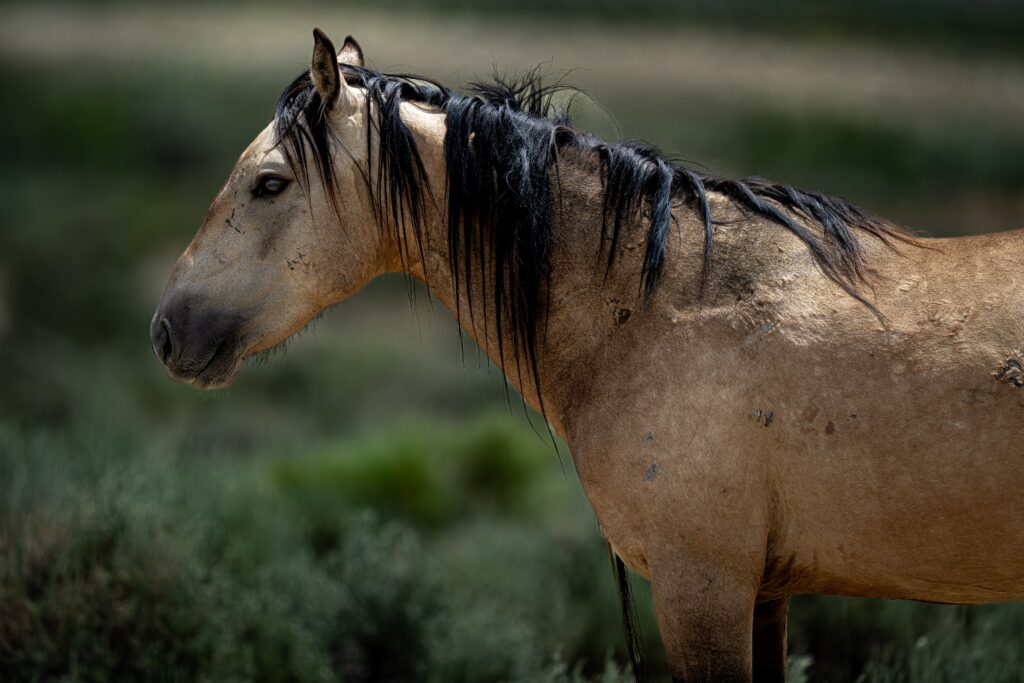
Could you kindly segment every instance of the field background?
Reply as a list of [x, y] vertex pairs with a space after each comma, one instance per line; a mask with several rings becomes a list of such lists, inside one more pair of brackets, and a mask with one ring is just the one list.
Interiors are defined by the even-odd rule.
[[[453, 321], [423, 296], [411, 308], [402, 279], [385, 279], [331, 312], [273, 363], [247, 370], [233, 389], [210, 395], [169, 383], [150, 354], [147, 325], [164, 279], [241, 150], [268, 120], [279, 91], [308, 61], [314, 24], [339, 40], [352, 33], [375, 68], [422, 72], [456, 85], [501, 69], [513, 71], [544, 62], [595, 96], [576, 111], [581, 122], [607, 137], [644, 138], [719, 175], [757, 175], [832, 193], [928, 234], [964, 234], [1024, 227], [1024, 14], [1015, 2], [669, 2], [412, 0], [391, 2], [293, 4], [268, 2], [0, 4], [0, 134], [2, 141], [0, 239], [0, 680], [539, 681], [626, 680], [620, 617], [604, 545], [564, 447], [558, 455], [534, 433], [515, 401], [507, 407], [499, 375], [473, 347], [462, 358]], [[1024, 608], [1019, 604], [973, 608], [802, 596], [792, 603], [792, 681], [1024, 681]], [[644, 581], [636, 579], [651, 671], [658, 680], [665, 671]]]

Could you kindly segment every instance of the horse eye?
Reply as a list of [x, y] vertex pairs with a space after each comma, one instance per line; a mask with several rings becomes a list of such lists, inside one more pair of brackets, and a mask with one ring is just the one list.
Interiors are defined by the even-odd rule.
[[277, 196], [285, 190], [289, 184], [288, 180], [279, 176], [271, 175], [267, 175], [260, 178], [256, 186], [253, 191], [254, 196], [264, 198]]

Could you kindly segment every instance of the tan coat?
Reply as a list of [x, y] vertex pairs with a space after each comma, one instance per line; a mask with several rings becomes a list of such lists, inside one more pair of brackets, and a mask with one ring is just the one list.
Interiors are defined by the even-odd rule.
[[[1024, 236], [1018, 232], [890, 247], [863, 236], [869, 273], [863, 290], [880, 317], [821, 274], [802, 243], [778, 225], [748, 218], [723, 196], [709, 195], [717, 220], [713, 267], [703, 296], [699, 296], [703, 234], [692, 209], [676, 204], [664, 279], [646, 308], [638, 294], [644, 226], [628, 225], [610, 280], [595, 257], [601, 221], [601, 184], [595, 160], [583, 155], [562, 159], [565, 213], [558, 225], [548, 316], [538, 354], [546, 416], [569, 446], [586, 493], [616, 552], [636, 571], [651, 579], [659, 622], [673, 673], [682, 680], [783, 680], [787, 595], [812, 592], [970, 604], [1024, 598], [1024, 441], [1024, 276], [1019, 263]], [[268, 171], [293, 183], [269, 126], [246, 151], [172, 275], [153, 321], [154, 347], [172, 377], [207, 387], [233, 382], [245, 358], [282, 342], [324, 307], [352, 294], [374, 276], [400, 268], [398, 241], [376, 225], [366, 187], [352, 169], [336, 180], [343, 200], [339, 217], [333, 217], [321, 188], [305, 198], [296, 190], [268, 199], [251, 193]], [[465, 289], [455, 301], [442, 212], [434, 207], [426, 216], [427, 246], [423, 258], [413, 249], [409, 271], [421, 278], [493, 358], [496, 352], [494, 320], [469, 322]], [[339, 146], [349, 150], [338, 166], [365, 164], [363, 94], [316, 66], [334, 58], [333, 47], [313, 59], [317, 87], [333, 93], [332, 115]], [[417, 138], [435, 196], [444, 197], [443, 114], [404, 104], [403, 116]], [[541, 407], [532, 385], [520, 386], [514, 362], [505, 369], [532, 406]], [[341, 60], [362, 60], [357, 45], [346, 43]]]

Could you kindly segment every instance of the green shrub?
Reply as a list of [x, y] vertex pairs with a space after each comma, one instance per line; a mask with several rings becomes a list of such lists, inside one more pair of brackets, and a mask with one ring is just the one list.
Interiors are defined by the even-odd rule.
[[[584, 505], [565, 515], [565, 496], [551, 527], [513, 501], [532, 498], [529, 489], [558, 470], [549, 447], [535, 444], [503, 419], [491, 417], [460, 431], [406, 427], [392, 437], [337, 444], [304, 460], [260, 455], [248, 460], [200, 458], [140, 439], [97, 422], [97, 433], [84, 422], [70, 432], [40, 436], [0, 427], [0, 680], [416, 681], [551, 681], [616, 680], [621, 670], [606, 659], [619, 639], [618, 616], [596, 525]], [[327, 545], [309, 529], [329, 525], [335, 536]], [[420, 472], [403, 489], [401, 467]], [[386, 500], [396, 490], [411, 500], [394, 506]], [[494, 506], [480, 502], [489, 491], [494, 494]], [[336, 497], [344, 503], [316, 507]]]
[[314, 448], [311, 452], [279, 458], [270, 465], [273, 483], [316, 525], [312, 531], [322, 541], [338, 536], [337, 521], [344, 519], [346, 510], [368, 508], [389, 519], [399, 519], [422, 528], [436, 529], [485, 510], [514, 515], [525, 511], [530, 503], [532, 489], [546, 473], [543, 466], [552, 464], [557, 457], [551, 445], [514, 427], [507, 417], [486, 416], [462, 431], [421, 423], [408, 424], [387, 435], [380, 434], [355, 441], [341, 441]]

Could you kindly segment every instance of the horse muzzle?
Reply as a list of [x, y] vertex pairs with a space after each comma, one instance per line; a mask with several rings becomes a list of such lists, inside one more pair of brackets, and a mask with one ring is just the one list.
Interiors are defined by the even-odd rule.
[[224, 312], [208, 305], [199, 296], [184, 294], [171, 294], [162, 300], [151, 322], [150, 335], [154, 354], [172, 380], [208, 389], [220, 388], [232, 383], [240, 371], [244, 347], [242, 330], [244, 321], [242, 316]]

